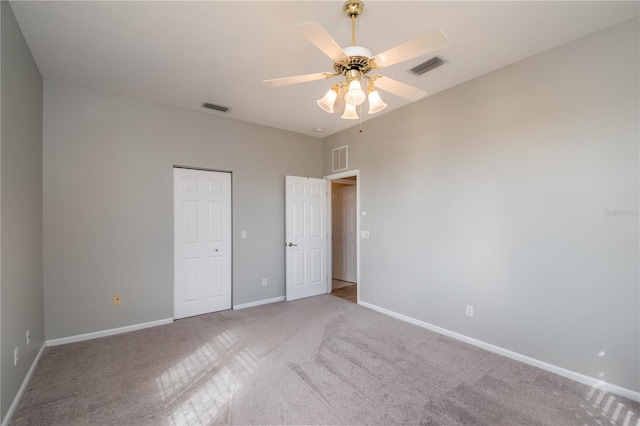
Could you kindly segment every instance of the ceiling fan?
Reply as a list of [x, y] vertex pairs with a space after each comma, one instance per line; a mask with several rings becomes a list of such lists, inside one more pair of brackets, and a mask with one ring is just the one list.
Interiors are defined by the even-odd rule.
[[[294, 27], [306, 38], [334, 61], [334, 72], [325, 72], [265, 80], [264, 84], [270, 87], [276, 87], [342, 76], [347, 80], [334, 85], [317, 103], [319, 107], [329, 113], [333, 113], [336, 100], [343, 99], [345, 107], [342, 119], [358, 119], [356, 107], [362, 105], [368, 97], [369, 103], [369, 115], [386, 109], [387, 104], [382, 101], [376, 87], [395, 94], [412, 102], [419, 100], [426, 95], [425, 91], [379, 74], [367, 75], [372, 71], [417, 57], [439, 49], [448, 45], [448, 39], [442, 30], [437, 29], [374, 56], [369, 49], [355, 44], [355, 20], [363, 11], [363, 3], [359, 0], [346, 0], [342, 9], [351, 21], [351, 45], [342, 49], [318, 22], [301, 23]], [[367, 84], [363, 90], [363, 79]]]

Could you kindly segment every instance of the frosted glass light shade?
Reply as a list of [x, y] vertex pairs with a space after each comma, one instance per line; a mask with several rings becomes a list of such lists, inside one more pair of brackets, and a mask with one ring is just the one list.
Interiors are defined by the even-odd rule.
[[345, 105], [345, 109], [343, 114], [340, 118], [347, 119], [357, 119], [359, 118], [356, 111], [356, 106], [348, 103]]
[[360, 105], [364, 102], [366, 98], [366, 94], [362, 89], [360, 81], [355, 79], [349, 83], [349, 87], [347, 92], [344, 96], [345, 102], [354, 106]]
[[337, 92], [332, 88], [322, 98], [317, 101], [318, 106], [325, 111], [329, 113], [333, 113], [335, 109], [333, 109], [337, 96]]
[[369, 104], [369, 109], [368, 114], [374, 114], [381, 111], [387, 107], [387, 104], [383, 102], [378, 92], [375, 90], [370, 92], [368, 96]]

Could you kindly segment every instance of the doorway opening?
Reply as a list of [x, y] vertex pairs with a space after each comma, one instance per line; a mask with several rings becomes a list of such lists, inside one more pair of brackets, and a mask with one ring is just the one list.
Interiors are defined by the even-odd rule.
[[360, 251], [359, 242], [360, 217], [359, 200], [358, 170], [354, 170], [324, 177], [330, 181], [330, 205], [329, 209], [330, 227], [330, 256], [331, 264], [329, 268], [330, 276], [330, 285], [329, 292], [334, 295], [356, 303], [360, 300], [359, 263], [359, 255]]

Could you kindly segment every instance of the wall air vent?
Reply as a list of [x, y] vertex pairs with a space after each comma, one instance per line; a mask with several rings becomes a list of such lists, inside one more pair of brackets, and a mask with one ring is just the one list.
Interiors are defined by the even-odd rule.
[[444, 64], [446, 62], [439, 57], [436, 56], [412, 68], [410, 71], [415, 74], [419, 76], [425, 74], [425, 73], [434, 69]]
[[226, 112], [225, 113], [231, 110], [231, 108], [226, 106], [218, 105], [209, 103], [205, 103], [204, 102], [203, 107], [214, 110], [222, 112]]
[[344, 171], [348, 169], [348, 146], [347, 145], [332, 149], [332, 172]]

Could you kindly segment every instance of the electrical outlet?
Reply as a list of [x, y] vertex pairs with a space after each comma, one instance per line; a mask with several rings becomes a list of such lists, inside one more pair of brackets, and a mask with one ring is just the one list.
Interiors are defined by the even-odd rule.
[[14, 350], [14, 366], [17, 366], [18, 362], [18, 348], [17, 346]]
[[29, 345], [30, 345], [31, 335], [29, 328], [26, 332], [26, 344]]
[[262, 286], [267, 286], [267, 278], [263, 278], [262, 281]]
[[466, 316], [471, 317], [475, 316], [474, 315], [473, 310], [474, 309], [473, 306], [469, 305], [466, 305]]
[[119, 294], [115, 294], [113, 297], [113, 305], [120, 305], [121, 303], [121, 296]]

